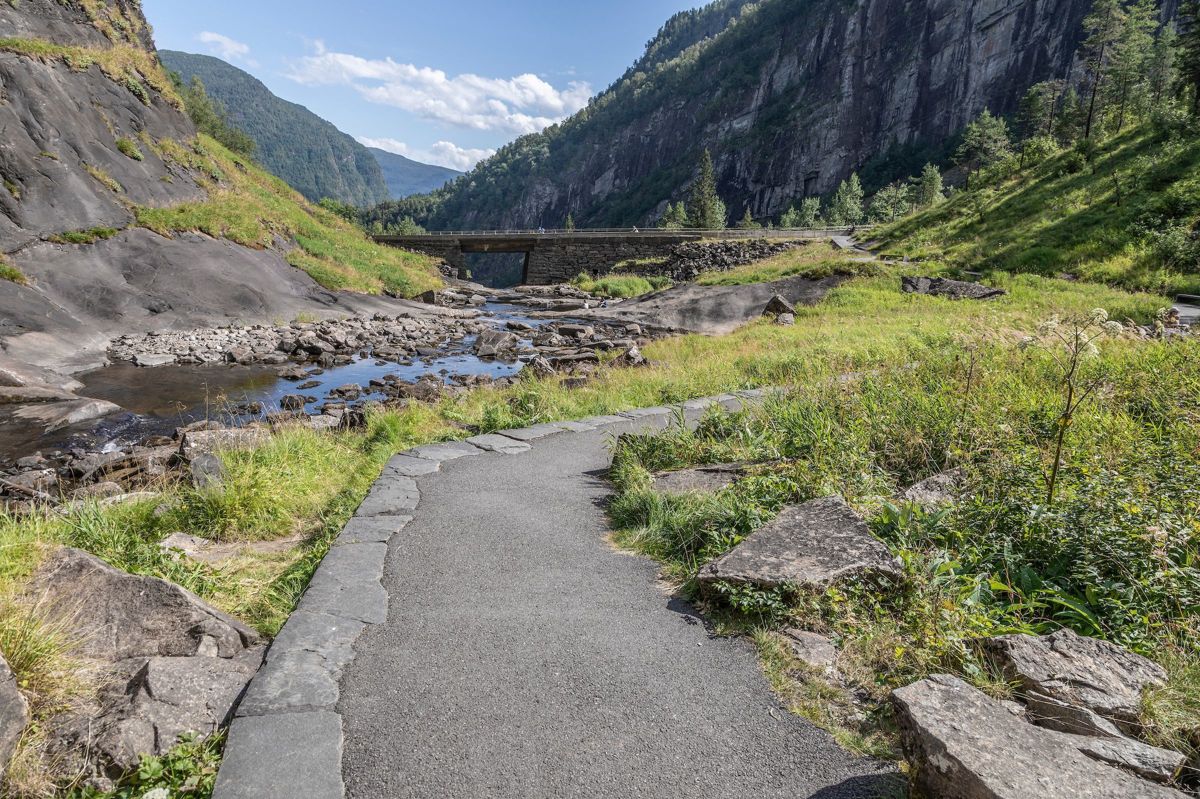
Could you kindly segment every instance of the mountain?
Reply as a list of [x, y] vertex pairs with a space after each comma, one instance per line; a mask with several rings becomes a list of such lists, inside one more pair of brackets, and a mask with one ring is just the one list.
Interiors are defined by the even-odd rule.
[[310, 200], [316, 201], [328, 197], [363, 207], [391, 198], [380, 163], [364, 146], [306, 108], [277, 97], [260, 81], [249, 74], [217, 58], [162, 49], [159, 54], [164, 66], [182, 76], [186, 84], [196, 77], [202, 81], [209, 95], [224, 105], [232, 122], [253, 138], [257, 145], [256, 159], [271, 172], [280, 177]]
[[5, 96], [0, 113], [0, 385], [19, 386], [46, 378], [45, 369], [64, 374], [103, 365], [110, 340], [126, 333], [350, 314], [391, 309], [396, 303], [378, 296], [386, 292], [411, 296], [441, 284], [432, 260], [374, 244], [356, 227], [310, 203], [283, 182], [196, 131], [171, 80], [161, 66], [138, 2], [111, 0], [66, 3], [55, 0], [22, 0], [20, 4], [0, 3], [0, 80]]
[[464, 173], [449, 168], [421, 163], [400, 155], [376, 148], [368, 147], [368, 151], [375, 157], [383, 171], [384, 178], [392, 198], [399, 199], [436, 190]]
[[945, 155], [953, 137], [985, 107], [1000, 115], [1015, 112], [1025, 90], [1035, 82], [1071, 73], [1091, 0], [723, 0], [671, 18], [623, 77], [565, 122], [511, 143], [447, 189], [416, 201], [378, 209], [370, 221], [393, 221], [391, 217], [411, 213], [430, 227], [488, 228], [558, 226], [571, 214], [580, 226], [649, 224], [662, 214], [667, 201], [684, 197], [704, 147], [713, 151], [720, 190], [734, 219], [748, 207], [756, 218], [776, 216], [801, 197], [828, 194], [853, 171], [861, 172], [869, 188], [920, 168], [924, 161]]

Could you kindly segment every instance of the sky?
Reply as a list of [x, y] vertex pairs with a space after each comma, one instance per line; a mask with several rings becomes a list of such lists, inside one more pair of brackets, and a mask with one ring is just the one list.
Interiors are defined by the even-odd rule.
[[143, 0], [143, 8], [154, 28], [157, 47], [217, 56], [253, 74], [280, 97], [303, 105], [365, 143], [422, 161], [464, 170], [520, 135], [540, 130], [585, 106], [588, 98], [613, 83], [642, 52], [646, 43], [672, 14], [700, 4], [702, 0], [534, 0], [427, 2], [371, 0]]

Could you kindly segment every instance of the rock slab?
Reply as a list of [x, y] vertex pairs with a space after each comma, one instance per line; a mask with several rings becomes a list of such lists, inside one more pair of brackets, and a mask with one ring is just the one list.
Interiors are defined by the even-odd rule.
[[0, 778], [4, 774], [25, 728], [29, 721], [29, 711], [28, 704], [19, 690], [14, 676], [2, 654], [0, 654]]
[[841, 497], [828, 497], [785, 509], [774, 521], [753, 533], [727, 554], [701, 567], [698, 577], [704, 583], [722, 581], [770, 587], [783, 585], [822, 588], [847, 578], [875, 578], [898, 579], [903, 575], [900, 565], [885, 545], [873, 536], [865, 522]]

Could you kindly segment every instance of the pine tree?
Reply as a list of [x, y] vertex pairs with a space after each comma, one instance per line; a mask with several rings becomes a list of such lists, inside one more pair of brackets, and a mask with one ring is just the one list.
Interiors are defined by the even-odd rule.
[[1147, 64], [1151, 103], [1155, 106], [1163, 103], [1177, 78], [1179, 40], [1174, 23], [1169, 23], [1160, 32], [1156, 38]]
[[986, 108], [976, 120], [970, 123], [964, 131], [962, 141], [955, 155], [955, 161], [969, 170], [986, 168], [1012, 155], [1012, 148], [1007, 123], [1003, 118], [994, 116]]
[[737, 223], [737, 229], [746, 230], [760, 229], [762, 226], [754, 220], [749, 206], [747, 206], [743, 218]]
[[915, 204], [921, 209], [927, 208], [944, 201], [944, 186], [942, 174], [934, 164], [930, 163], [925, 166], [915, 184]]
[[904, 183], [895, 182], [883, 188], [876, 194], [871, 203], [868, 215], [872, 222], [892, 222], [909, 212], [910, 204], [908, 188]]
[[1079, 138], [1082, 132], [1086, 113], [1080, 96], [1073, 85], [1064, 92], [1061, 104], [1061, 109], [1058, 113], [1054, 133], [1059, 142], [1064, 145], [1069, 145]]
[[855, 172], [848, 180], [842, 182], [839, 186], [832, 201], [829, 212], [829, 222], [836, 227], [854, 226], [861, 223], [864, 214], [863, 207], [864, 194], [859, 177]]
[[691, 227], [703, 230], [714, 230], [725, 229], [727, 222], [727, 211], [717, 192], [715, 174], [711, 153], [706, 149], [703, 153], [700, 163], [700, 174], [693, 186], [687, 209], [687, 215]]
[[1181, 87], [1185, 94], [1190, 93], [1190, 100], [1193, 114], [1200, 114], [1200, 0], [1184, 0], [1180, 12], [1179, 55], [1179, 67]]
[[781, 217], [780, 222], [780, 227], [784, 229], [796, 229], [800, 228], [800, 212], [793, 203]]
[[572, 214], [568, 212], [564, 225], [565, 230], [570, 231], [576, 231], [576, 225]]
[[1119, 0], [1094, 0], [1092, 11], [1084, 20], [1084, 28], [1089, 33], [1082, 50], [1090, 80], [1088, 105], [1083, 134], [1084, 138], [1090, 138], [1098, 115], [1102, 111], [1100, 90], [1109, 74], [1113, 51], [1122, 36], [1125, 20], [1125, 12]]
[[1021, 139], [1025, 141], [1040, 136], [1050, 135], [1054, 128], [1056, 111], [1064, 88], [1064, 81], [1052, 80], [1036, 84], [1029, 89], [1020, 103], [1019, 118], [1019, 132]]
[[1134, 0], [1125, 10], [1120, 35], [1113, 46], [1110, 64], [1107, 103], [1116, 111], [1115, 130], [1118, 134], [1123, 128], [1131, 112], [1141, 112], [1146, 108], [1149, 92], [1149, 70], [1148, 65], [1154, 46], [1158, 12], [1155, 0]]
[[660, 227], [664, 229], [675, 230], [684, 229], [689, 227], [689, 222], [686, 207], [681, 200], [678, 204], [672, 204], [668, 203], [667, 209], [660, 221]]

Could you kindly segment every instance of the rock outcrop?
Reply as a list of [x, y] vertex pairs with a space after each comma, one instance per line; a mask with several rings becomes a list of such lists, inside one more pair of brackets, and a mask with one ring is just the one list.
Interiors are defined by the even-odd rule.
[[0, 779], [3, 779], [7, 766], [12, 757], [29, 720], [29, 711], [28, 704], [18, 688], [14, 675], [4, 657], [0, 653]]
[[913, 764], [915, 782], [925, 795], [947, 799], [1167, 799], [1183, 799], [1184, 793], [1143, 779], [1099, 761], [1082, 751], [1076, 737], [1032, 726], [1006, 707], [954, 677], [940, 674], [894, 692], [894, 699], [908, 757]]
[[902, 277], [902, 290], [907, 293], [941, 297], [954, 300], [989, 300], [1007, 295], [1005, 290], [986, 286], [977, 283], [940, 278], [916, 277]]
[[884, 544], [874, 538], [864, 520], [840, 497], [828, 497], [784, 509], [776, 519], [753, 533], [727, 554], [703, 566], [697, 577], [702, 583], [725, 582], [756, 585], [767, 588], [784, 585], [812, 588], [823, 588], [848, 578], [896, 580], [902, 576], [901, 566]]

